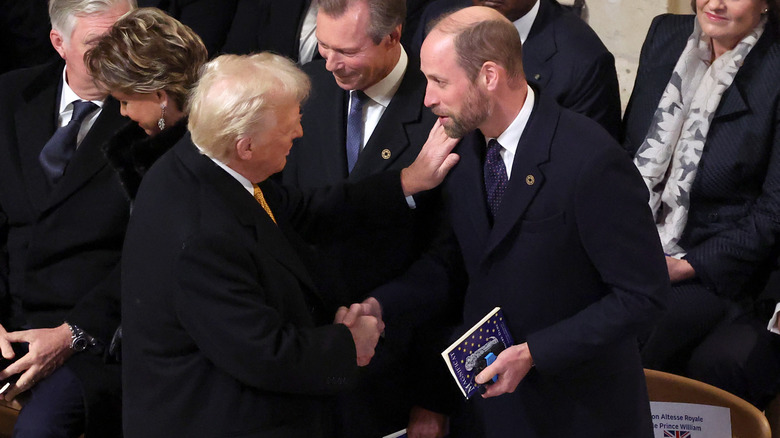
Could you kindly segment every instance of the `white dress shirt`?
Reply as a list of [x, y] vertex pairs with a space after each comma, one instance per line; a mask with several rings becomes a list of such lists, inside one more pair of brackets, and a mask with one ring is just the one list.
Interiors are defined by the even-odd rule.
[[[373, 132], [387, 107], [400, 86], [408, 64], [408, 57], [402, 46], [401, 53], [398, 61], [392, 71], [381, 80], [363, 91], [369, 99], [365, 103], [363, 109], [363, 131], [361, 148], [365, 147]], [[356, 91], [352, 90], [349, 97]], [[350, 108], [346, 108], [348, 114]]]
[[[511, 178], [512, 167], [516, 153], [517, 146], [529, 119], [535, 102], [535, 95], [531, 87], [527, 85], [527, 95], [524, 103], [520, 111], [512, 122], [503, 133], [499, 135], [496, 139], [502, 147], [500, 154], [505, 165], [507, 173], [507, 181]], [[493, 137], [485, 137], [486, 145]]]
[[[58, 127], [66, 126], [70, 121], [72, 117], [74, 108], [73, 102], [77, 100], [83, 100], [71, 89], [66, 80], [66, 76], [65, 69], [63, 69], [62, 76], [62, 86], [56, 122]], [[103, 107], [104, 101], [93, 100], [91, 102], [98, 106], [98, 110], [86, 117], [82, 123], [77, 136], [77, 148], [92, 126], [99, 115]]]

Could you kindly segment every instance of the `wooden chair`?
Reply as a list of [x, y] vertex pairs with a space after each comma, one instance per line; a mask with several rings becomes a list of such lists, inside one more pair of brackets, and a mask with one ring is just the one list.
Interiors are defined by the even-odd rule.
[[765, 409], [765, 414], [769, 422], [772, 433], [774, 438], [780, 438], [780, 395], [776, 396]]
[[14, 425], [20, 409], [21, 409], [21, 405], [17, 401], [7, 402], [0, 399], [0, 438], [11, 438]]
[[737, 438], [772, 438], [768, 420], [762, 412], [746, 401], [728, 392], [705, 383], [688, 378], [668, 373], [653, 370], [645, 369], [646, 382], [650, 401], [690, 403], [726, 407], [730, 409], [731, 417], [732, 437]]

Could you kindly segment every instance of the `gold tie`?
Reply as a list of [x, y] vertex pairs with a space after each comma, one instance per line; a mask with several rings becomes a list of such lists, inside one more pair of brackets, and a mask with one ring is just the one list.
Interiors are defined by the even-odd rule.
[[262, 191], [257, 184], [253, 185], [254, 189], [254, 196], [255, 198], [266, 212], [275, 224], [276, 224], [275, 218], [269, 206], [266, 201]]

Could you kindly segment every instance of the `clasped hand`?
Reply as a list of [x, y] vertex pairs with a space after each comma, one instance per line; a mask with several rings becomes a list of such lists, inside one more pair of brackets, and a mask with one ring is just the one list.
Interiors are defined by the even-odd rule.
[[351, 332], [356, 349], [357, 355], [357, 366], [364, 366], [368, 365], [375, 352], [375, 348], [381, 334], [384, 330], [384, 324], [382, 320], [381, 308], [377, 300], [373, 298], [369, 298], [361, 303], [352, 304], [349, 308], [343, 306], [339, 308], [336, 314], [334, 324], [344, 324]]
[[28, 352], [17, 360], [0, 371], [0, 383], [15, 375], [19, 375], [18, 380], [7, 389], [0, 397], [5, 400], [10, 401], [20, 394], [30, 389], [36, 384], [47, 377], [64, 363], [74, 352], [70, 349], [71, 333], [66, 323], [58, 327], [47, 329], [34, 329], [12, 332], [7, 332], [4, 327], [0, 324], [0, 351], [5, 359], [12, 360], [17, 356], [12, 347], [12, 343], [28, 343]]

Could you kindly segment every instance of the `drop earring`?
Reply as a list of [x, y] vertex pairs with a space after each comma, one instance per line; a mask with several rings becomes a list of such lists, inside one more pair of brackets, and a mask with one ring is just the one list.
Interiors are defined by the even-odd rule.
[[165, 104], [161, 104], [161, 116], [157, 123], [158, 127], [161, 131], [165, 129], [166, 126], [164, 118], [165, 114], [166, 106]]

